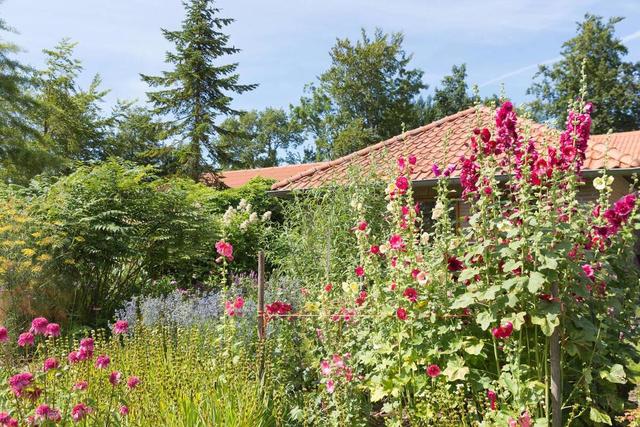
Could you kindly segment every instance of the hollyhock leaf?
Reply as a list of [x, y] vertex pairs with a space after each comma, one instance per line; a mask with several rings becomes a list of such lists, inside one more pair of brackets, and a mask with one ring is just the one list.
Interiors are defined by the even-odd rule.
[[480, 325], [483, 330], [487, 330], [491, 324], [495, 322], [496, 320], [495, 316], [491, 313], [486, 311], [483, 311], [478, 314], [476, 318], [476, 322]]
[[511, 316], [503, 317], [503, 321], [508, 321], [512, 323], [513, 325], [514, 330], [520, 330], [525, 323], [526, 312], [519, 312], [515, 314]]
[[608, 425], [612, 425], [610, 417], [606, 414], [607, 413], [602, 412], [594, 407], [591, 407], [590, 410], [589, 416], [590, 420], [599, 423], [603, 423]]
[[464, 282], [464, 281], [469, 280], [475, 277], [475, 276], [481, 272], [478, 268], [467, 268], [461, 272], [459, 276], [458, 280]]
[[370, 398], [372, 402], [376, 402], [381, 400], [386, 397], [387, 394], [381, 386], [377, 386], [373, 391]]
[[506, 272], [511, 272], [517, 269], [522, 267], [522, 262], [518, 260], [509, 260], [504, 263], [503, 267], [503, 271]]
[[501, 291], [503, 286], [499, 285], [494, 285], [490, 287], [483, 293], [482, 298], [484, 300], [491, 301], [495, 299], [497, 293]]
[[543, 262], [540, 267], [541, 269], [556, 270], [558, 266], [558, 263], [556, 258], [550, 257], [545, 257], [547, 256], [543, 257]]
[[464, 380], [466, 376], [469, 372], [469, 367], [464, 366], [464, 362], [461, 358], [457, 358], [449, 361], [448, 360], [446, 369], [442, 371], [442, 374], [445, 375], [448, 379], [450, 381]]
[[502, 289], [509, 291], [510, 290], [516, 285], [522, 285], [526, 279], [525, 277], [514, 277], [506, 280], [502, 282]]
[[625, 372], [623, 366], [619, 364], [614, 364], [609, 372], [601, 371], [600, 374], [601, 378], [605, 379], [610, 382], [620, 384], [625, 384], [627, 381]]
[[547, 336], [551, 336], [554, 330], [559, 324], [559, 319], [557, 314], [553, 313], [549, 313], [542, 317], [540, 316], [531, 316], [531, 322], [536, 325], [540, 326], [542, 332]]
[[474, 355], [479, 355], [481, 352], [484, 346], [484, 342], [480, 341], [477, 343], [472, 345], [468, 345], [465, 347], [465, 351], [469, 354]]
[[531, 294], [538, 294], [541, 289], [546, 281], [545, 276], [538, 272], [531, 272], [528, 279], [528, 283], [527, 288]]
[[451, 309], [455, 310], [457, 309], [470, 307], [469, 306], [474, 303], [474, 298], [472, 293], [466, 292], [458, 297], [453, 303], [451, 306]]

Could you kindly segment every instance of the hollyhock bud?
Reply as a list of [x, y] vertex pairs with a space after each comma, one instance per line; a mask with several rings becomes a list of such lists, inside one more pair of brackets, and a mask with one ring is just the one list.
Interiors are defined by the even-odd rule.
[[432, 172], [435, 177], [439, 177], [441, 175], [441, 171], [437, 164], [434, 163], [431, 168]]
[[119, 412], [121, 416], [127, 416], [129, 413], [129, 408], [125, 405], [121, 405], [119, 409]]
[[440, 375], [441, 374], [441, 370], [439, 366], [435, 364], [431, 364], [426, 368], [426, 372], [429, 377], [434, 378]]
[[368, 227], [368, 223], [365, 221], [360, 221], [357, 226], [357, 230], [364, 232], [367, 228]]
[[21, 334], [20, 334], [17, 342], [20, 347], [31, 346], [35, 345], [34, 344], [35, 337], [34, 336], [31, 332], [25, 332]]
[[399, 157], [397, 160], [398, 170], [399, 168], [400, 172], [404, 171], [404, 170], [406, 166], [405, 160], [403, 157]]
[[46, 333], [46, 329], [48, 324], [49, 323], [47, 319], [43, 317], [39, 317], [32, 320], [30, 331], [32, 333], [35, 335], [43, 335]]
[[331, 292], [332, 288], [333, 290], [333, 286], [330, 282], [329, 284], [325, 285], [324, 289], [327, 293]]
[[375, 255], [380, 254], [380, 247], [377, 245], [371, 245], [370, 249], [370, 253]]
[[492, 410], [496, 410], [496, 408], [497, 394], [492, 390], [488, 390], [487, 393], [487, 397], [490, 402], [491, 411]]

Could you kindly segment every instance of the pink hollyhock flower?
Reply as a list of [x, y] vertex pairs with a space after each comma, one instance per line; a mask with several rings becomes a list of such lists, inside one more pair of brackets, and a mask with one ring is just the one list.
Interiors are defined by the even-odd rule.
[[78, 422], [83, 420], [86, 416], [93, 412], [93, 409], [83, 403], [77, 403], [73, 408], [71, 412], [71, 416], [74, 422]]
[[332, 361], [335, 367], [339, 369], [343, 369], [345, 366], [343, 358], [339, 355], [338, 354], [334, 354], [332, 357]]
[[7, 427], [18, 427], [18, 421], [10, 416], [8, 413], [4, 412], [0, 412], [0, 425]]
[[322, 360], [320, 364], [320, 366], [321, 374], [324, 376], [329, 376], [331, 373], [331, 369], [329, 361], [325, 360]]
[[400, 176], [396, 178], [395, 185], [398, 190], [399, 190], [400, 194], [403, 194], [408, 190], [409, 186], [409, 181], [407, 177], [403, 176]]
[[243, 296], [238, 296], [233, 302], [229, 301], [225, 301], [225, 310], [227, 314], [227, 315], [231, 316], [240, 315], [243, 313], [239, 312], [244, 306], [245, 300], [241, 297]]
[[46, 329], [44, 335], [50, 337], [59, 337], [61, 333], [61, 329], [59, 324], [55, 323], [49, 323], [46, 327]]
[[399, 157], [397, 160], [398, 170], [399, 168], [400, 172], [404, 171], [404, 170], [406, 166], [405, 160], [403, 157]]
[[57, 369], [59, 366], [59, 361], [55, 358], [51, 357], [46, 359], [43, 364], [43, 371], [46, 372], [53, 369]]
[[234, 260], [233, 259], [233, 248], [232, 244], [225, 241], [225, 240], [221, 240], [217, 242], [216, 241], [215, 247], [217, 251], [217, 253], [223, 257], [228, 259], [230, 261]]
[[362, 266], [358, 266], [355, 268], [355, 272], [356, 276], [361, 277], [363, 277], [365, 273], [364, 268]]
[[503, 339], [507, 338], [512, 334], [513, 330], [513, 326], [511, 322], [506, 322], [506, 323], [496, 328], [492, 328], [492, 334], [495, 338], [499, 339]]
[[31, 332], [25, 332], [21, 334], [20, 334], [17, 342], [20, 347], [31, 346], [35, 345], [34, 344], [35, 337], [34, 336]]
[[419, 271], [415, 277], [419, 284], [421, 285], [425, 285], [428, 281], [428, 274], [423, 271]]
[[417, 159], [415, 155], [410, 155], [409, 154], [408, 159], [409, 164], [413, 166], [416, 165], [417, 161]]
[[80, 348], [88, 351], [93, 354], [94, 346], [94, 339], [89, 337], [85, 338], [80, 341]]
[[84, 380], [82, 380], [75, 383], [72, 389], [78, 391], [83, 391], [87, 389], [88, 387], [88, 382]]
[[429, 377], [434, 378], [440, 375], [441, 374], [441, 370], [439, 366], [436, 364], [431, 364], [426, 368], [426, 372]]
[[397, 234], [393, 234], [389, 239], [389, 243], [391, 248], [397, 250], [401, 250], [405, 248], [405, 244], [403, 238], [399, 235]]
[[292, 312], [292, 305], [281, 301], [276, 301], [266, 306], [266, 310], [269, 315], [285, 316], [291, 312]]
[[109, 377], [109, 382], [114, 386], [118, 385], [121, 382], [121, 378], [122, 376], [121, 372], [116, 371], [112, 371]]
[[371, 245], [370, 249], [370, 253], [375, 255], [380, 254], [380, 247], [377, 245]]
[[9, 339], [8, 334], [8, 330], [5, 328], [7, 327], [0, 327], [0, 343], [3, 343], [8, 342]]
[[411, 302], [416, 302], [417, 300], [418, 295], [416, 290], [413, 288], [409, 287], [403, 292], [403, 296], [409, 300]]
[[37, 317], [32, 320], [30, 331], [32, 333], [35, 335], [44, 335], [46, 332], [46, 328], [48, 324], [49, 323], [47, 319], [43, 317]]
[[129, 408], [125, 405], [121, 405], [119, 409], [119, 412], [121, 416], [127, 416], [129, 413]]
[[103, 369], [107, 367], [110, 363], [110, 358], [106, 355], [102, 355], [98, 356], [95, 363], [95, 367], [99, 369]]
[[397, 318], [404, 321], [407, 317], [407, 312], [404, 308], [400, 307], [399, 307], [396, 311]]
[[395, 291], [396, 287], [397, 289], [397, 284], [394, 282], [392, 282], [389, 287], [390, 292], [391, 291]]
[[496, 410], [496, 408], [497, 394], [492, 390], [488, 390], [487, 393], [487, 397], [490, 402], [491, 411], [492, 410]]
[[325, 285], [324, 289], [327, 293], [331, 292], [332, 288], [333, 290], [333, 286], [330, 282], [329, 284]]
[[441, 171], [438, 165], [434, 163], [431, 168], [432, 172], [435, 177], [439, 177], [441, 175]]
[[35, 419], [40, 420], [46, 420], [51, 409], [48, 405], [44, 404], [40, 404], [35, 410]]
[[128, 332], [129, 326], [128, 322], [124, 320], [120, 320], [116, 321], [113, 327], [113, 330], [114, 334], [125, 334]]
[[358, 231], [362, 231], [363, 232], [367, 229], [368, 225], [369, 224], [365, 221], [360, 221], [362, 222], [359, 222], [356, 228]]
[[331, 379], [329, 379], [326, 384], [326, 388], [328, 393], [332, 394], [334, 392], [335, 388], [335, 382]]
[[582, 269], [585, 274], [589, 279], [594, 280], [595, 280], [595, 275], [594, 270], [592, 266], [588, 264], [584, 264], [583, 266], [582, 264]]
[[9, 385], [11, 390], [15, 396], [20, 397], [25, 388], [29, 387], [32, 383], [33, 379], [33, 375], [28, 372], [17, 374], [8, 379]]

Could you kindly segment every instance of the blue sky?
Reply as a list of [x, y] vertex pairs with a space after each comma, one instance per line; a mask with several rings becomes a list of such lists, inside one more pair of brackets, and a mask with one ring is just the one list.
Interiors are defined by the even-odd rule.
[[[636, 0], [597, 1], [583, 0], [548, 1], [544, 0], [451, 0], [445, 1], [389, 0], [219, 0], [217, 4], [226, 16], [237, 19], [227, 30], [234, 45], [243, 51], [232, 59], [238, 62], [242, 82], [261, 84], [255, 91], [236, 97], [234, 105], [242, 110], [270, 106], [285, 107], [299, 99], [305, 84], [313, 80], [330, 65], [328, 52], [337, 37], [357, 38], [362, 27], [372, 31], [375, 27], [405, 33], [405, 49], [414, 54], [413, 65], [425, 71], [425, 79], [432, 89], [454, 64], [467, 63], [469, 81], [480, 85], [482, 94], [498, 93], [503, 81], [507, 96], [517, 102], [523, 101], [536, 65], [557, 58], [562, 42], [575, 34], [575, 23], [587, 12], [605, 16], [625, 16], [625, 20], [618, 25], [618, 37], [627, 37], [628, 60], [640, 61], [640, 2]], [[164, 52], [171, 47], [161, 36], [160, 27], [176, 29], [184, 14], [179, 0], [5, 0], [0, 6], [0, 16], [20, 32], [8, 37], [26, 50], [20, 54], [24, 61], [37, 67], [42, 64], [42, 49], [50, 47], [65, 36], [79, 43], [75, 53], [85, 66], [84, 83], [99, 71], [103, 79], [103, 87], [111, 90], [106, 100], [107, 109], [117, 99], [144, 99], [145, 87], [137, 73], [155, 74], [164, 69]]]

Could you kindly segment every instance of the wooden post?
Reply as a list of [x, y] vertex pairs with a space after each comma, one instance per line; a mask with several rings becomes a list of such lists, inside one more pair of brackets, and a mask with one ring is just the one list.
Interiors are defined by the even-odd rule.
[[[561, 367], [560, 324], [554, 330], [552, 335], [550, 338], [550, 360], [551, 382], [550, 386], [551, 392], [552, 427], [562, 427], [562, 388]], [[557, 283], [553, 283], [551, 290], [552, 296], [555, 301], [559, 301], [559, 291]]]
[[264, 300], [265, 262], [264, 255], [263, 251], [259, 251], [258, 256], [258, 308], [257, 306], [258, 314], [258, 335], [261, 341], [265, 336], [265, 330], [264, 307]]

